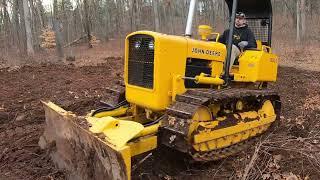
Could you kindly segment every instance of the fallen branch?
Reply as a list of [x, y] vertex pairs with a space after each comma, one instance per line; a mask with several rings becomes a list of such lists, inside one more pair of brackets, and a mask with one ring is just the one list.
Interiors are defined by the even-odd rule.
[[259, 152], [261, 147], [261, 143], [260, 142], [258, 146], [256, 146], [255, 151], [251, 159], [249, 164], [247, 165], [245, 169], [244, 174], [243, 174], [241, 179], [244, 180], [246, 180], [250, 171], [255, 164], [256, 161], [258, 157]]
[[152, 153], [150, 153], [141, 160], [134, 166], [133, 165], [132, 172], [136, 170], [139, 165], [141, 164], [150, 157], [152, 156]]
[[70, 46], [85, 38], [88, 36], [86, 35], [83, 36], [69, 43], [62, 47], [64, 47], [65, 48]]

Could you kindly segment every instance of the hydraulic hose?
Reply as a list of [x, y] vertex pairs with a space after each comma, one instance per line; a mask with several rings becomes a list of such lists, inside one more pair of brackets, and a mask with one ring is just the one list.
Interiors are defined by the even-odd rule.
[[103, 107], [96, 110], [92, 112], [91, 116], [94, 117], [96, 114], [108, 111], [111, 111], [119, 108], [123, 106], [124, 107], [126, 107], [130, 104], [125, 100], [112, 107]]

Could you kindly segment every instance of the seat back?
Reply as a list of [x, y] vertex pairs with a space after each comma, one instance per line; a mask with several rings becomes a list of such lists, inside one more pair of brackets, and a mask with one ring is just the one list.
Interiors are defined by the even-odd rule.
[[256, 40], [257, 48], [258, 50], [262, 50], [262, 44], [261, 40]]
[[247, 18], [247, 23], [249, 28], [250, 28], [254, 35], [256, 39], [257, 40], [258, 40], [264, 45], [270, 46], [269, 41], [269, 35], [270, 31], [269, 28], [269, 23], [270, 23], [268, 19], [252, 18]]

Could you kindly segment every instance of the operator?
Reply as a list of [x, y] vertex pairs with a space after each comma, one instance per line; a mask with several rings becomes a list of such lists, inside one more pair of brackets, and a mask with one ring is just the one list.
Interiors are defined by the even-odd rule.
[[[240, 55], [241, 51], [243, 51], [250, 48], [257, 48], [256, 40], [253, 33], [249, 28], [247, 24], [246, 17], [246, 15], [242, 12], [238, 12], [237, 14], [236, 12], [235, 26], [233, 36], [233, 42], [232, 49], [230, 67], [230, 71], [234, 63], [236, 58]], [[220, 38], [219, 37], [219, 42], [224, 44], [227, 45], [228, 41], [229, 32], [230, 30], [228, 29], [224, 31], [224, 32]]]

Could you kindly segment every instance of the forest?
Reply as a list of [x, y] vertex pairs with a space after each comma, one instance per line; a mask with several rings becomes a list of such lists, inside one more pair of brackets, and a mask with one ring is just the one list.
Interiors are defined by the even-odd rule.
[[[87, 41], [90, 48], [90, 43], [101, 42], [106, 42], [110, 39], [120, 39], [126, 36], [130, 32], [138, 30], [151, 30], [164, 33], [182, 35], [184, 32], [189, 4], [189, 0], [81, 0], [44, 0], [2, 0], [0, 8], [0, 43], [3, 53], [9, 53], [24, 55], [26, 54], [31, 55], [47, 48], [56, 48], [58, 56], [63, 56], [63, 49], [73, 45], [80, 40]], [[275, 41], [279, 38], [284, 38], [295, 41], [299, 43], [311, 40], [319, 40], [319, 16], [320, 2], [316, 0], [272, 0], [273, 7], [274, 25], [273, 31], [275, 36]], [[216, 31], [221, 32], [228, 26], [228, 18], [229, 14], [225, 2], [221, 0], [200, 0], [196, 13], [194, 30], [196, 25], [205, 24], [211, 25]]]

